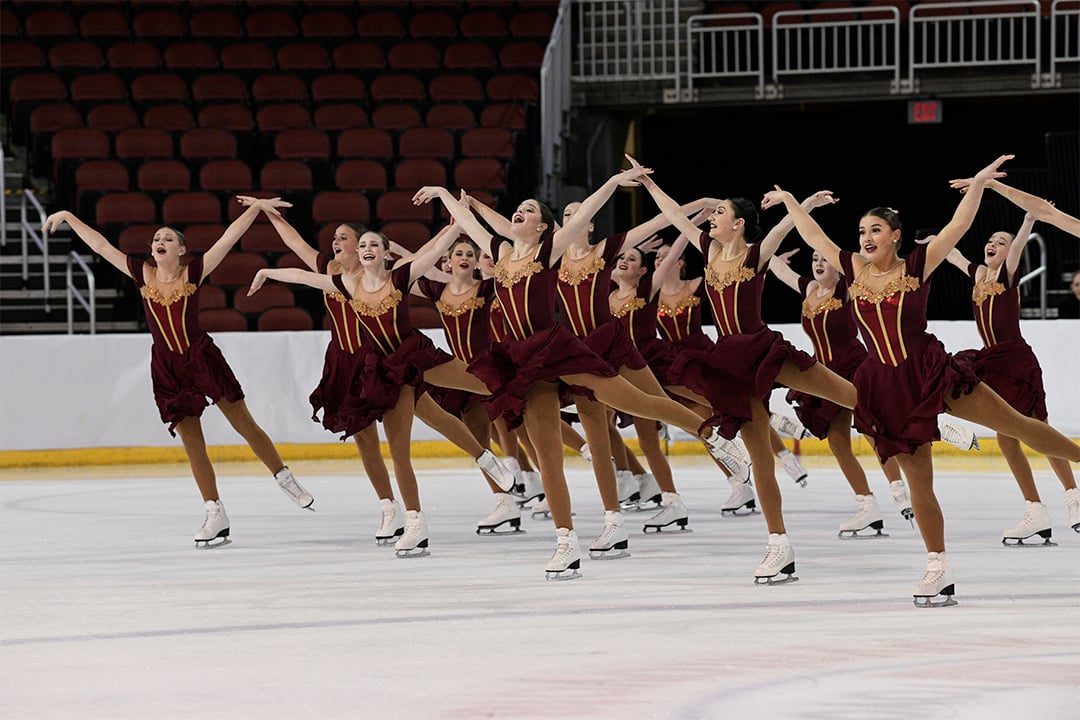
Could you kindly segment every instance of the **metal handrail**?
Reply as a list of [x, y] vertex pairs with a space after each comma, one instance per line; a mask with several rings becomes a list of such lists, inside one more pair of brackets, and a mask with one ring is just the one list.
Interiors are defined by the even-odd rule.
[[2, 199], [4, 212], [0, 219], [0, 247], [6, 246], [7, 238], [7, 215], [6, 211], [7, 205], [6, 182], [5, 180], [6, 160], [2, 144], [0, 142], [0, 199]]
[[[22, 195], [22, 200], [20, 204], [20, 220], [22, 259], [22, 278], [24, 282], [29, 280], [29, 262], [28, 239], [31, 239], [41, 252], [43, 260], [44, 308], [47, 313], [51, 311], [49, 296], [51, 290], [49, 244], [48, 236], [40, 231], [45, 222], [47, 215], [44, 208], [38, 200], [33, 190], [25, 189]], [[28, 204], [32, 204], [38, 210], [38, 221], [36, 227], [30, 224], [28, 216]]]
[[[1037, 276], [1039, 279], [1040, 318], [1046, 319], [1047, 315], [1047, 251], [1046, 244], [1042, 236], [1037, 233], [1030, 233], [1028, 248], [1031, 242], [1035, 242], [1039, 251], [1039, 266], [1035, 269], [1021, 277], [1017, 283], [1020, 287]], [[1025, 247], [1025, 259], [1027, 252], [1027, 247]]]
[[[67, 304], [67, 334], [74, 334], [74, 301], [78, 301], [89, 314], [89, 334], [96, 334], [96, 279], [91, 269], [77, 252], [71, 251], [68, 256], [66, 264]], [[77, 263], [84, 272], [87, 278], [87, 288], [88, 300], [74, 284], [73, 264]]]

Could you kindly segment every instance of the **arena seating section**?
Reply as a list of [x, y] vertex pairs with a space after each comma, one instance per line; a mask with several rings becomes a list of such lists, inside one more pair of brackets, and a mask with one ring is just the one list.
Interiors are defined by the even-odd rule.
[[[157, 224], [178, 224], [195, 251], [205, 250], [240, 211], [235, 194], [280, 195], [295, 204], [286, 216], [308, 240], [327, 250], [334, 228], [343, 221], [367, 223], [414, 250], [445, 222], [445, 211], [432, 205], [413, 207], [410, 197], [424, 183], [464, 188], [498, 207], [532, 185], [515, 179], [533, 170], [540, 65], [558, 6], [557, 0], [310, 0], [295, 2], [247, 0], [189, 0], [181, 4], [133, 0], [5, 1], [0, 11], [1, 100], [14, 143], [27, 147], [28, 174], [49, 178], [55, 207], [70, 207], [127, 252], [143, 252]], [[203, 307], [205, 325], [212, 330], [263, 330], [324, 328], [321, 301], [313, 291], [268, 287], [251, 299], [243, 291], [257, 268], [296, 264], [266, 220], [258, 222], [209, 280]], [[417, 306], [421, 327], [439, 325], [432, 307]]]

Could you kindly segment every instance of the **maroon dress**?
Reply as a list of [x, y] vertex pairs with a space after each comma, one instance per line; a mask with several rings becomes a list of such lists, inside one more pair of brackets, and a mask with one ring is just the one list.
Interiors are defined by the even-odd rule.
[[359, 320], [363, 333], [363, 342], [371, 347], [374, 352], [364, 353], [362, 365], [358, 367], [351, 389], [341, 409], [362, 427], [383, 418], [384, 414], [396, 407], [402, 387], [410, 385], [424, 390], [423, 375], [427, 370], [452, 360], [449, 354], [437, 348], [427, 336], [411, 325], [408, 297], [410, 289], [411, 262], [406, 262], [391, 271], [388, 281], [392, 291], [375, 305], [369, 305], [361, 298], [351, 296], [340, 275], [333, 276], [334, 284], [349, 301]]
[[[478, 356], [488, 352], [492, 341], [491, 330], [491, 306], [495, 295], [493, 279], [482, 280], [473, 292], [463, 302], [451, 304], [443, 301], [447, 284], [422, 277], [418, 282], [418, 287], [425, 297], [433, 301], [440, 315], [447, 341], [455, 357], [468, 365]], [[460, 389], [433, 387], [430, 392], [442, 408], [459, 417], [481, 399], [478, 395]]]
[[[313, 409], [312, 420], [318, 422], [320, 409], [322, 413], [321, 424], [330, 432], [344, 434], [339, 438], [343, 441], [368, 425], [366, 413], [345, 413], [342, 408], [345, 399], [352, 390], [352, 383], [359, 367], [364, 366], [366, 354], [372, 352], [371, 347], [362, 341], [361, 324], [346, 295], [340, 292], [324, 292], [323, 297], [332, 336], [325, 353], [323, 373], [319, 383], [308, 399]], [[326, 275], [333, 258], [332, 254], [320, 252], [317, 257], [317, 271]]]
[[[806, 295], [812, 279], [799, 277], [799, 288], [803, 299], [801, 320], [802, 326], [814, 346], [814, 358], [841, 377], [850, 381], [856, 370], [867, 359], [867, 351], [858, 338], [858, 331], [853, 306], [850, 302], [847, 277], [841, 274], [831, 296], [816, 304]], [[833, 420], [844, 408], [830, 401], [800, 391], [790, 390], [785, 399], [794, 405], [796, 414], [805, 427], [816, 437], [824, 439]]]
[[511, 429], [521, 425], [528, 392], [536, 382], [558, 382], [563, 375], [585, 373], [607, 377], [614, 377], [618, 372], [591, 350], [564, 325], [555, 321], [555, 302], [557, 271], [550, 263], [551, 242], [540, 243], [531, 261], [511, 270], [509, 262], [512, 245], [504, 239], [496, 237], [492, 243], [493, 258], [496, 262], [495, 291], [506, 322], [507, 338], [492, 343], [490, 352], [474, 359], [469, 370], [485, 382], [492, 394], [484, 403], [491, 417], [503, 417]]
[[154, 395], [161, 419], [174, 437], [177, 423], [188, 417], [200, 417], [207, 406], [224, 399], [230, 403], [244, 399], [244, 392], [220, 350], [199, 324], [199, 291], [203, 278], [203, 258], [196, 255], [186, 267], [187, 279], [179, 289], [169, 296], [162, 296], [157, 289], [144, 282], [144, 260], [129, 256], [126, 264], [141, 294], [146, 318], [152, 338], [150, 370]]
[[937, 338], [926, 330], [926, 307], [931, 280], [921, 281], [925, 266], [926, 246], [918, 246], [904, 261], [903, 273], [885, 286], [881, 292], [875, 292], [861, 284], [854, 272], [851, 252], [841, 251], [840, 258], [843, 275], [854, 278], [849, 289], [869, 358], [856, 370], [852, 380], [858, 394], [853, 423], [859, 432], [874, 439], [877, 453], [882, 462], [897, 454], [910, 454], [926, 443], [940, 439], [936, 417], [948, 409], [948, 398], [970, 393], [980, 381], [968, 365], [958, 363]]
[[[634, 297], [611, 311], [625, 328], [631, 340], [662, 387], [669, 384], [667, 373], [676, 355], [676, 349], [670, 342], [658, 336], [658, 300], [653, 296], [651, 275], [647, 275], [639, 280]], [[614, 292], [609, 298], [609, 303], [614, 297]]]
[[975, 284], [972, 293], [974, 314], [979, 332], [984, 344], [983, 349], [963, 351], [956, 356], [959, 361], [970, 362], [975, 373], [1010, 405], [1023, 415], [1045, 421], [1048, 415], [1045, 402], [1046, 396], [1043, 383], [1041, 367], [1032, 349], [1022, 336], [1020, 330], [1020, 303], [1018, 286], [1015, 276], [1010, 278], [1003, 262], [996, 279], [976, 283], [976, 272], [980, 264], [970, 263], [968, 270], [969, 276]]
[[[705, 274], [705, 285], [719, 337], [711, 347], [703, 350], [686, 349], [679, 353], [674, 369], [683, 384], [708, 400], [714, 414], [705, 424], [716, 426], [724, 437], [732, 439], [743, 424], [751, 419], [751, 399], [762, 400], [767, 410], [770, 395], [784, 362], [791, 359], [802, 372], [813, 366], [816, 360], [784, 339], [780, 333], [767, 327], [761, 319], [761, 297], [765, 275], [759, 268], [760, 243], [748, 246], [742, 263], [721, 276], [707, 262]], [[706, 259], [712, 240], [704, 230], [699, 239], [702, 254]]]

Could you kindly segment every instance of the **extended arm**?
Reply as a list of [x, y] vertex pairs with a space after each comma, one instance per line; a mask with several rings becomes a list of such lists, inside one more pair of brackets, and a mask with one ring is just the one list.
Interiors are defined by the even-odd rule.
[[[1080, 219], [1067, 214], [1055, 207], [1054, 203], [1005, 184], [997, 180], [990, 180], [985, 186], [996, 192], [1034, 216], [1034, 220], [1045, 222], [1053, 225], [1076, 237], [1080, 237]], [[965, 192], [971, 183], [971, 179], [959, 179], [950, 181], [951, 186]]]
[[[654, 297], [663, 285], [678, 272], [678, 263], [691, 239], [687, 233], [683, 232], [678, 237], [670, 248], [669, 253], [657, 267], [654, 273], [652, 289]], [[712, 207], [702, 208], [690, 221], [696, 230], [691, 236], [696, 239], [700, 234], [698, 224], [704, 221], [712, 211]]]
[[263, 286], [267, 280], [274, 280], [291, 284], [303, 285], [329, 292], [337, 292], [338, 288], [334, 284], [331, 276], [298, 268], [264, 268], [257, 272], [247, 293], [249, 297]]
[[[296, 230], [279, 212], [266, 209], [266, 213], [273, 226], [287, 247], [293, 252], [313, 271], [317, 270], [317, 263], [318, 251], [307, 243]], [[249, 207], [257, 203], [258, 199], [251, 196], [238, 196], [237, 200], [244, 206]]]
[[[643, 175], [636, 179], [640, 184], [646, 188], [669, 223], [679, 229], [681, 233], [687, 235], [689, 240], [695, 240], [700, 236], [701, 230], [684, 214], [680, 205], [668, 195], [647, 175]], [[627, 158], [635, 168], [641, 168], [640, 164], [631, 156], [626, 155]]]
[[[412, 256], [410, 270], [410, 284], [414, 283], [422, 276], [432, 270], [458, 237], [461, 233], [461, 226], [456, 223], [451, 223], [443, 228]], [[400, 260], [394, 266], [406, 261]]]
[[[552, 241], [551, 259], [554, 260], [560, 257], [575, 237], [585, 230], [592, 221], [597, 212], [604, 206], [620, 185], [636, 185], [639, 180], [652, 170], [638, 166], [621, 171], [610, 178], [599, 188], [583, 200], [578, 210], [562, 227], [555, 231]], [[648, 233], [641, 238], [648, 237]]]
[[111, 244], [102, 234], [85, 223], [68, 211], [59, 211], [47, 217], [42, 227], [43, 234], [53, 234], [59, 226], [66, 222], [76, 234], [81, 239], [96, 253], [122, 272], [126, 276], [131, 277], [127, 264], [127, 255]]
[[794, 254], [798, 252], [798, 248], [770, 258], [768, 268], [774, 275], [786, 285], [797, 292], [801, 292], [799, 285], [800, 275], [790, 267], [790, 259]]
[[[761, 241], [760, 258], [759, 262], [766, 262], [773, 257], [780, 244], [790, 231], [796, 226], [792, 217], [788, 215], [779, 221]], [[808, 213], [820, 206], [837, 202], [830, 190], [816, 192], [801, 203], [801, 207]]]
[[989, 180], [1005, 176], [1005, 172], [997, 170], [1000, 165], [1014, 156], [1002, 155], [989, 165], [978, 172], [973, 178], [949, 223], [927, 244], [926, 261], [923, 280], [931, 274], [944, 260], [971, 226], [980, 204], [986, 184]]
[[1006, 260], [1006, 266], [1009, 277], [1012, 278], [1016, 273], [1025, 248], [1031, 236], [1031, 232], [1036, 219], [1035, 215], [1030, 212], [1026, 212], [1020, 229], [1017, 232], [1010, 247]]
[[[278, 213], [277, 207], [291, 207], [291, 203], [283, 201], [278, 198], [258, 199], [228, 226], [223, 234], [207, 251], [203, 257], [203, 278], [209, 276], [249, 228], [259, 213], [265, 211], [268, 215]], [[202, 278], [192, 279], [197, 283], [201, 283]]]
[[[492, 234], [479, 222], [470, 209], [456, 198], [445, 188], [437, 186], [424, 186], [414, 196], [413, 200], [416, 205], [425, 204], [436, 198], [441, 200], [457, 226], [459, 226], [459, 233], [463, 232], [479, 246], [483, 252], [491, 253], [491, 246]], [[473, 203], [474, 206], [483, 204]]]
[[[766, 193], [760, 206], [764, 209], [782, 203], [788, 211], [788, 217], [794, 224], [800, 235], [807, 244], [821, 255], [829, 264], [838, 269], [842, 268], [840, 261], [840, 249], [826, 234], [805, 208], [788, 192], [781, 189], [778, 185], [774, 185], [775, 189]], [[867, 262], [857, 256], [852, 259], [857, 264]]]
[[[650, 236], [671, 225], [670, 220], [661, 212], [651, 219], [633, 228], [627, 232], [625, 241], [621, 250], [624, 251], [637, 245]], [[710, 212], [721, 202], [714, 198], [702, 198], [692, 202], [682, 205], [680, 211], [685, 217], [706, 210]]]

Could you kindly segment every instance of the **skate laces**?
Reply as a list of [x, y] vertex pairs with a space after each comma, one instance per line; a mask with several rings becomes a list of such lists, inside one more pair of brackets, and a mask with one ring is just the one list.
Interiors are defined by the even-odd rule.
[[784, 554], [784, 546], [779, 543], [770, 543], [767, 547], [767, 554], [761, 564], [767, 566], [777, 564], [782, 558]]
[[202, 529], [207, 530], [211, 528], [216, 520], [220, 517], [220, 511], [216, 509], [211, 510], [207, 510]]

